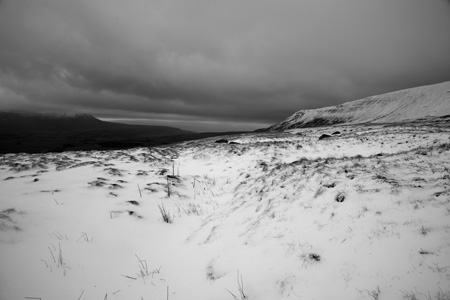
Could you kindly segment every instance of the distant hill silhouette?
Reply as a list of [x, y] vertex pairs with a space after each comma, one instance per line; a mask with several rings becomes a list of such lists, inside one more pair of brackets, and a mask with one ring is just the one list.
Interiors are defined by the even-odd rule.
[[26, 152], [30, 153], [49, 152], [57, 152], [75, 150], [86, 150], [119, 149], [146, 146], [154, 146], [213, 136], [218, 136], [227, 133], [196, 133], [166, 126], [133, 125], [122, 124], [102, 121], [90, 115], [76, 115], [72, 116], [51, 114], [41, 114], [6, 112], [0, 112], [0, 153], [9, 153]]
[[108, 122], [102, 121], [88, 114], [78, 114], [73, 116], [53, 114], [37, 114], [27, 113], [5, 112], [0, 112], [0, 132], [31, 131], [41, 131], [64, 132], [84, 130], [107, 129], [125, 129], [123, 128], [143, 129], [154, 132], [154, 134], [163, 135], [170, 134], [174, 134], [193, 133], [176, 128], [161, 126], [131, 125]]

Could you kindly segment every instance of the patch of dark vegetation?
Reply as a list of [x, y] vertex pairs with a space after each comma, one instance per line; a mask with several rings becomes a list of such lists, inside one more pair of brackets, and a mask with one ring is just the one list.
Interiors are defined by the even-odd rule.
[[395, 179], [391, 179], [379, 174], [378, 174], [373, 177], [373, 179], [374, 179], [381, 182], [390, 184], [391, 185], [398, 188], [399, 184]]
[[110, 184], [108, 188], [109, 189], [119, 189], [123, 188], [121, 185], [113, 183], [114, 184]]
[[338, 184], [335, 182], [330, 182], [332, 183], [327, 183], [323, 184], [324, 187], [329, 188], [333, 188]]
[[224, 139], [218, 139], [220, 140], [216, 140], [215, 143], [228, 143], [228, 140]]
[[314, 261], [319, 262], [321, 261], [321, 256], [318, 254], [314, 253], [310, 253], [309, 256], [310, 259]]
[[113, 176], [122, 176], [122, 174], [120, 170], [115, 168], [106, 168], [103, 170], [109, 172], [107, 173]]
[[261, 162], [260, 164], [259, 162], [259, 167], [261, 167], [263, 172], [269, 171], [268, 170], [268, 166], [266, 162]]
[[335, 198], [335, 201], [340, 203], [344, 202], [345, 198], [346, 198], [344, 194], [342, 193], [338, 193]]
[[428, 154], [429, 153], [424, 150], [420, 150], [416, 151], [416, 154], [425, 156], [428, 155]]
[[328, 139], [326, 138], [331, 138], [332, 136], [327, 134], [323, 134], [317, 139], [319, 140]]
[[160, 175], [163, 176], [169, 172], [169, 170], [165, 168], [163, 168], [159, 169], [156, 173], [156, 175]]
[[56, 190], [41, 190], [41, 192], [52, 193], [52, 194], [55, 193], [62, 191], [58, 189], [54, 189]]
[[102, 187], [106, 185], [106, 183], [102, 180], [97, 180], [89, 182], [88, 183], [89, 185], [93, 187]]
[[131, 217], [132, 216], [136, 217], [140, 219], [143, 217], [139, 215], [135, 212], [133, 211], [128, 211], [128, 213]]

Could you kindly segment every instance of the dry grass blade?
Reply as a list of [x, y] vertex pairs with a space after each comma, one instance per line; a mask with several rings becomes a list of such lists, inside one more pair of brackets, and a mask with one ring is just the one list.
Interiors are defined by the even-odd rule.
[[236, 300], [245, 300], [249, 299], [247, 294], [245, 293], [244, 289], [244, 285], [242, 277], [243, 276], [239, 274], [239, 270], [237, 273], [237, 277], [238, 289], [239, 293], [240, 294], [236, 295], [230, 291], [231, 290], [226, 289], [233, 297]]
[[158, 207], [160, 211], [162, 218], [165, 223], [173, 223], [173, 218], [170, 214], [170, 213], [165, 207], [162, 203], [161, 205], [158, 205]]
[[84, 289], [78, 298], [78, 300], [80, 300], [84, 293]]

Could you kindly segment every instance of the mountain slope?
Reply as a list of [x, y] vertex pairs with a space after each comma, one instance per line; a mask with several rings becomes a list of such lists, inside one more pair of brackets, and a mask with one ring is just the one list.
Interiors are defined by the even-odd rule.
[[392, 123], [429, 117], [437, 117], [450, 115], [450, 81], [442, 83], [402, 90], [377, 96], [373, 96], [358, 100], [349, 102], [336, 106], [307, 110], [301, 110], [295, 113], [283, 121], [268, 128], [267, 130], [271, 130], [280, 131], [288, 129], [338, 124], [380, 123]]

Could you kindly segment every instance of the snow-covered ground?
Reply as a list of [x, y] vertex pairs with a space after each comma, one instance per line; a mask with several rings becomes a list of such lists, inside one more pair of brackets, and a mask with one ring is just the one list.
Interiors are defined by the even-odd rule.
[[[450, 129], [443, 127], [405, 126], [386, 125], [298, 129], [285, 133], [255, 134], [226, 137], [237, 144], [216, 143], [211, 138], [173, 146], [115, 151], [73, 152], [42, 154], [11, 154], [0, 156], [0, 300], [31, 299], [53, 300], [68, 299], [171, 299], [418, 299], [450, 299]], [[169, 223], [164, 222], [161, 210], [165, 210]], [[331, 137], [318, 139], [325, 132]]]

